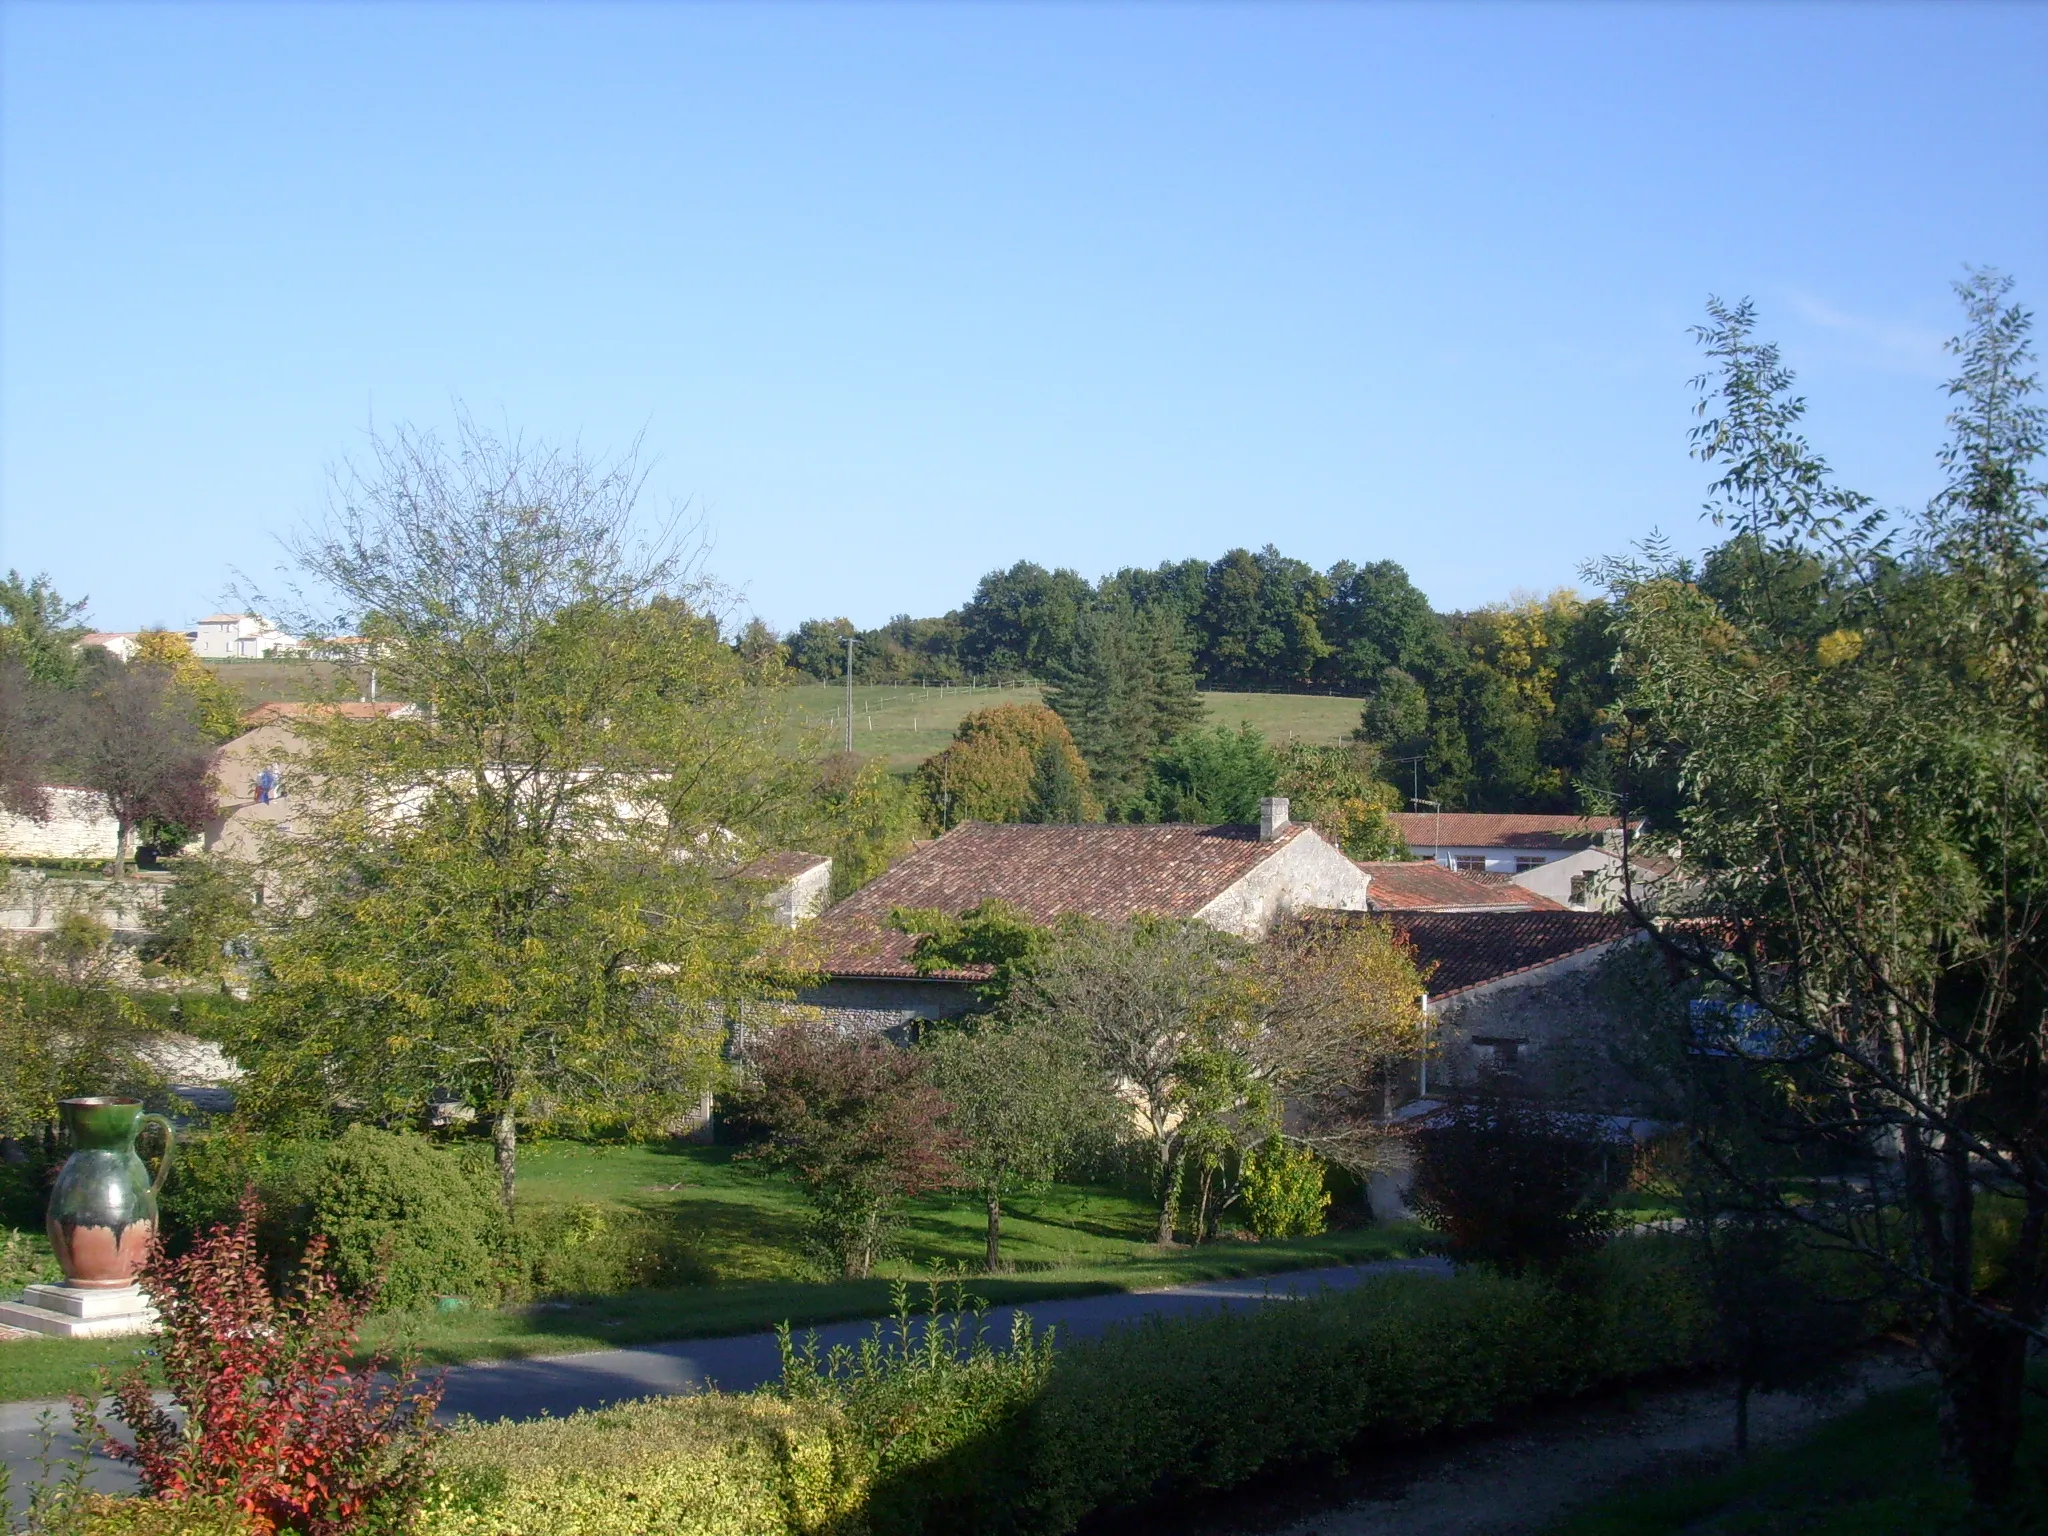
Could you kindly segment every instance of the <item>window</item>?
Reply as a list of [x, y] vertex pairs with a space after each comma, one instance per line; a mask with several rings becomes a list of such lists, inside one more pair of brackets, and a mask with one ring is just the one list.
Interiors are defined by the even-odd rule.
[[1484, 873], [1486, 868], [1486, 858], [1482, 855], [1454, 855], [1451, 859], [1451, 867], [1456, 871], [1462, 873]]
[[1547, 861], [1542, 856], [1517, 855], [1515, 859], [1515, 873], [1520, 874], [1542, 867]]
[[1569, 897], [1569, 905], [1576, 907], [1588, 906], [1592, 893], [1593, 879], [1592, 873], [1576, 873], [1571, 878]]
[[1482, 1070], [1497, 1073], [1514, 1073], [1521, 1063], [1521, 1049], [1528, 1042], [1518, 1038], [1494, 1037], [1474, 1037], [1472, 1043]]

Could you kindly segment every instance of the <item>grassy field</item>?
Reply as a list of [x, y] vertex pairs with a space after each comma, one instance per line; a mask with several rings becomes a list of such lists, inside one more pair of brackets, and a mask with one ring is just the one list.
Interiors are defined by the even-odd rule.
[[265, 703], [325, 701], [336, 697], [338, 684], [343, 690], [341, 697], [355, 699], [368, 691], [369, 668], [347, 668], [328, 661], [234, 660], [207, 662], [208, 668], [237, 694], [246, 710]]
[[[2038, 1396], [2030, 1400], [2020, 1496], [2011, 1523], [1971, 1525], [1963, 1483], [1940, 1467], [1937, 1421], [1930, 1388], [1910, 1388], [1879, 1396], [1795, 1444], [1762, 1455], [1724, 1474], [1676, 1480], [1658, 1487], [1603, 1500], [1554, 1527], [1548, 1536], [1664, 1536], [1680, 1532], [1735, 1536], [1932, 1536], [1948, 1532], [2038, 1532], [2048, 1525], [2048, 1414]], [[2035, 1386], [2048, 1388], [2048, 1372], [2036, 1372]]]
[[[961, 720], [970, 712], [1009, 703], [1037, 703], [1042, 691], [1036, 686], [1005, 688], [931, 688], [878, 686], [853, 689], [854, 750], [862, 756], [882, 758], [892, 770], [906, 771], [945, 747]], [[1359, 724], [1359, 700], [1315, 695], [1210, 692], [1202, 695], [1211, 723], [1233, 726], [1246, 722], [1277, 743], [1297, 739], [1323, 743], [1341, 742]], [[792, 687], [783, 697], [791, 744], [809, 735], [829, 747], [841, 744], [847, 692], [842, 685], [807, 683]]]
[[[891, 1279], [950, 1275], [979, 1267], [983, 1256], [982, 1212], [971, 1198], [936, 1197], [914, 1203], [901, 1236], [901, 1252], [867, 1282], [821, 1281], [801, 1245], [802, 1204], [787, 1180], [733, 1159], [729, 1149], [679, 1146], [598, 1147], [554, 1142], [521, 1154], [521, 1200], [533, 1204], [589, 1203], [659, 1214], [674, 1222], [705, 1283], [449, 1314], [387, 1314], [372, 1318], [365, 1341], [414, 1349], [432, 1364], [570, 1351], [835, 1321], [885, 1314]], [[1112, 1291], [1125, 1291], [1413, 1254], [1427, 1246], [1421, 1229], [1404, 1224], [1264, 1244], [1237, 1240], [1163, 1250], [1149, 1242], [1153, 1220], [1147, 1202], [1133, 1194], [1098, 1186], [1056, 1185], [1005, 1213], [1005, 1251], [1018, 1273], [970, 1279], [971, 1292], [994, 1304]], [[141, 1357], [145, 1346], [129, 1341], [33, 1340], [0, 1344], [0, 1401], [58, 1396], [89, 1385], [95, 1367], [121, 1367]]]

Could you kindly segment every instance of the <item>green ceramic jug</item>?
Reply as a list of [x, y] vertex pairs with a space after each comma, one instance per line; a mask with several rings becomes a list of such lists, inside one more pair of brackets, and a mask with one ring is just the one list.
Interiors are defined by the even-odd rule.
[[[173, 1138], [170, 1122], [161, 1115], [144, 1114], [140, 1100], [83, 1096], [58, 1104], [74, 1148], [53, 1185], [46, 1229], [69, 1286], [90, 1289], [115, 1289], [132, 1283], [158, 1227], [157, 1194], [170, 1167]], [[134, 1147], [140, 1129], [151, 1122], [163, 1128], [164, 1147], [153, 1179]]]

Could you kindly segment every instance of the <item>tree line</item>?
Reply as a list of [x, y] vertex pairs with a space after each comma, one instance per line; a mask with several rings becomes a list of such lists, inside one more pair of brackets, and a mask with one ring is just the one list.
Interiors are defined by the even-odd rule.
[[[1023, 562], [985, 576], [965, 606], [936, 618], [899, 617], [865, 632], [844, 619], [808, 621], [780, 641], [757, 620], [742, 643], [757, 648], [780, 643], [793, 669], [824, 682], [845, 679], [849, 638], [855, 682], [878, 684], [974, 679], [1039, 681], [1067, 697], [1060, 709], [1097, 772], [1126, 787], [1142, 776], [1131, 742], [1147, 736], [1145, 716], [1190, 709], [1196, 689], [1341, 694], [1362, 701], [1361, 737], [1379, 749], [1385, 779], [1404, 793], [1474, 810], [1577, 810], [1610, 790], [1612, 775], [1604, 712], [1613, 705], [1615, 641], [1609, 604], [1562, 591], [1457, 613], [1437, 613], [1396, 562], [1340, 563], [1321, 571], [1270, 546], [1119, 571], [1092, 584], [1074, 570]], [[1148, 695], [1124, 704], [1119, 688]]]

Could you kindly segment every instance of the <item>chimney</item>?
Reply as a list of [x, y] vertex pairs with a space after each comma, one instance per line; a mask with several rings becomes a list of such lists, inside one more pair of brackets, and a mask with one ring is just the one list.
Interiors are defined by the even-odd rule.
[[1289, 825], [1289, 801], [1287, 797], [1272, 796], [1261, 799], [1260, 806], [1259, 838], [1263, 842], [1273, 842]]

